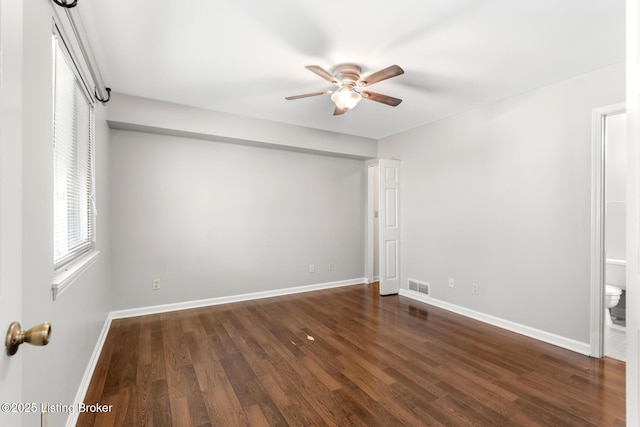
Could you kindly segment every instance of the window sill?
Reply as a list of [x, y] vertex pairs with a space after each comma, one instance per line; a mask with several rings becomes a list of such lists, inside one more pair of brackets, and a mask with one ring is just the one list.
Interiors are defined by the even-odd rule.
[[54, 301], [58, 299], [81, 275], [86, 270], [97, 261], [97, 258], [100, 252], [98, 251], [92, 250], [54, 273], [54, 278], [52, 286], [52, 293]]

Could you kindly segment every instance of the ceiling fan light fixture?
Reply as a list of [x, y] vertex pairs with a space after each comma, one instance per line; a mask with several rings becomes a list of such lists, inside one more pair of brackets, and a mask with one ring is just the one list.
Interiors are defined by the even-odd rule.
[[361, 90], [375, 83], [395, 77], [404, 73], [404, 70], [397, 65], [393, 65], [364, 77], [361, 77], [361, 67], [351, 64], [343, 64], [335, 67], [333, 74], [318, 65], [309, 65], [305, 67], [310, 71], [338, 87], [335, 92], [328, 90], [285, 97], [286, 100], [292, 100], [323, 95], [331, 94], [331, 99], [335, 105], [334, 116], [341, 115], [352, 109], [364, 98], [368, 100], [377, 102], [394, 107], [401, 103], [402, 99], [396, 98], [367, 90]]
[[350, 87], [344, 86], [332, 94], [331, 99], [339, 109], [348, 110], [354, 108], [362, 98], [362, 95], [354, 90]]

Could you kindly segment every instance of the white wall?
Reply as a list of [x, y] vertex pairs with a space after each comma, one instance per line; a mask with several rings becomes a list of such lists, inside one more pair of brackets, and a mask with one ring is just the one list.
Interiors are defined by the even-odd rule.
[[[111, 166], [113, 259], [113, 309], [124, 309], [234, 295], [352, 279], [363, 277], [365, 168], [363, 161], [166, 135], [118, 130], [111, 130], [112, 162]], [[161, 280], [161, 290], [152, 290], [152, 279]], [[316, 264], [316, 273], [309, 273], [309, 264]], [[335, 271], [329, 271], [329, 263], [335, 263]]]
[[[591, 109], [625, 101], [624, 65], [619, 64], [504, 100], [383, 139], [379, 143], [379, 157], [402, 160], [402, 260], [403, 282], [408, 277], [430, 282], [433, 297], [457, 305], [585, 343], [589, 340], [590, 185]], [[472, 282], [480, 285], [480, 295], [472, 295]], [[455, 289], [447, 288], [448, 277], [455, 278]]]
[[626, 260], [626, 183], [626, 165], [627, 161], [626, 150], [626, 114], [617, 114], [606, 117], [605, 137], [606, 147], [605, 183], [606, 187], [605, 192], [606, 211], [605, 218], [605, 245], [607, 257], [620, 260]]
[[[605, 116], [605, 137], [606, 146], [605, 169], [605, 248], [607, 261], [605, 265], [605, 280], [607, 284], [617, 286], [626, 289], [626, 266], [619, 261], [626, 262], [626, 201], [627, 157], [626, 153], [627, 149], [626, 125], [627, 117], [626, 113]], [[625, 306], [623, 297], [618, 309], [611, 311], [616, 316], [625, 316], [624, 310]]]
[[[53, 217], [52, 82], [52, 3], [41, 1], [24, 2], [24, 84], [23, 177], [15, 177], [23, 181], [23, 317], [19, 320], [25, 329], [47, 320], [52, 324], [51, 342], [45, 348], [23, 345], [15, 356], [23, 359], [23, 402], [72, 404], [110, 308], [109, 282], [110, 266], [108, 166], [109, 150], [105, 107], [98, 106], [96, 110], [96, 175], [98, 216], [97, 223], [97, 249], [101, 251], [98, 261], [69, 289], [56, 301], [52, 301], [53, 259]], [[51, 427], [65, 425], [67, 413], [51, 413], [48, 420]], [[40, 425], [39, 414], [25, 414], [24, 425]]]

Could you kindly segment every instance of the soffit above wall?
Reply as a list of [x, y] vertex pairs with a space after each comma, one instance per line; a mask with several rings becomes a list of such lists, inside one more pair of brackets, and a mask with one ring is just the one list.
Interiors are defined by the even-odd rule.
[[287, 124], [180, 105], [115, 93], [109, 103], [107, 122], [111, 128], [185, 137], [300, 152], [364, 160], [377, 157], [377, 141], [373, 139]]

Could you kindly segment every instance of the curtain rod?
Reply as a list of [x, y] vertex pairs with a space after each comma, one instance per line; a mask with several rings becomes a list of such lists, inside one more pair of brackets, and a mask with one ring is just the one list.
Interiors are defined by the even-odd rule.
[[111, 94], [111, 89], [105, 86], [103, 79], [96, 61], [91, 49], [86, 32], [81, 20], [78, 12], [74, 9], [77, 4], [78, 0], [75, 0], [71, 3], [67, 3], [66, 0], [51, 0], [56, 4], [64, 8], [72, 27], [87, 66], [96, 86], [94, 90], [94, 95], [97, 100], [104, 104], [110, 100]]

